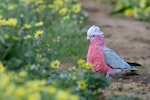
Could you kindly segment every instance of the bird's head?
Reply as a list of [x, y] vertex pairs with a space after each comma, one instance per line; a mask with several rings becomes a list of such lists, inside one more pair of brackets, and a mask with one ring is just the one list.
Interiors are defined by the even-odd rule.
[[104, 34], [101, 30], [100, 32], [100, 28], [96, 26], [94, 26], [94, 25], [90, 27], [87, 32], [87, 39], [94, 39], [99, 36], [104, 37]]

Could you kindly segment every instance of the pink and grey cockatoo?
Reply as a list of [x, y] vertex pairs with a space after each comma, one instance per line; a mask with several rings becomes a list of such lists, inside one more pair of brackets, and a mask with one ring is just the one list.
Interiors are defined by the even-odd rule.
[[93, 71], [99, 73], [106, 75], [106, 77], [110, 77], [108, 76], [113, 75], [120, 73], [121, 71], [128, 70], [137, 70], [137, 68], [134, 68], [136, 67], [130, 65], [126, 62], [120, 57], [112, 50], [108, 48], [108, 47], [104, 45], [104, 34], [101, 30], [100, 32], [100, 28], [96, 26], [93, 26], [89, 28], [87, 32], [87, 39], [91, 40], [90, 41], [90, 43], [87, 56], [87, 61], [93, 64], [94, 66]]
[[100, 74], [106, 75], [106, 77], [110, 77], [108, 76], [116, 74], [122, 71], [120, 69], [116, 69], [111, 67], [106, 63], [103, 51], [104, 43], [103, 32], [99, 31], [99, 28], [94, 26], [90, 28], [87, 33], [87, 37], [90, 41], [90, 43], [87, 56], [87, 61], [93, 64], [94, 66], [93, 71], [97, 73], [101, 73]]

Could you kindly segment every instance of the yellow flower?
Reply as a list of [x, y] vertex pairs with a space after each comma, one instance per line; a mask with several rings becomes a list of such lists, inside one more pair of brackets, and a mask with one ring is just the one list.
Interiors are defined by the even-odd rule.
[[150, 13], [150, 6], [146, 8], [146, 11]]
[[31, 35], [27, 35], [26, 37], [27, 39], [31, 39], [33, 37]]
[[4, 72], [6, 70], [2, 63], [0, 61], [0, 72]]
[[46, 7], [45, 5], [39, 5], [38, 7], [34, 9], [35, 12], [39, 12], [43, 11]]
[[72, 75], [72, 80], [73, 80], [77, 79], [76, 75]]
[[42, 58], [42, 54], [36, 54], [36, 59]]
[[79, 96], [75, 95], [69, 95], [68, 100], [79, 100]]
[[32, 93], [29, 95], [27, 100], [41, 100], [41, 96], [40, 93], [36, 92], [37, 93]]
[[40, 30], [36, 31], [36, 32], [34, 36], [36, 38], [37, 38], [43, 34], [45, 32], [43, 30]]
[[66, 15], [68, 16], [64, 16], [63, 19], [65, 20], [70, 19], [70, 16]]
[[140, 8], [135, 7], [133, 10], [133, 15], [135, 18], [139, 18], [140, 16], [140, 12], [141, 14]]
[[0, 26], [4, 26], [7, 25], [7, 21], [4, 19], [0, 19]]
[[140, 5], [140, 7], [145, 8], [146, 6], [146, 0], [141, 0]]
[[133, 14], [135, 15], [139, 14], [140, 10], [140, 9], [136, 7], [136, 8], [133, 9]]
[[39, 84], [40, 87], [45, 85], [46, 84], [46, 80], [44, 79], [40, 81]]
[[5, 75], [3, 75], [2, 78], [1, 83], [0, 83], [3, 88], [7, 88], [5, 87], [9, 84], [10, 80], [9, 76]]
[[14, 36], [11, 38], [15, 41], [18, 41], [20, 39], [18, 37]]
[[56, 100], [68, 100], [69, 94], [68, 92], [64, 91], [60, 91], [62, 90], [58, 91], [57, 95], [56, 96]]
[[28, 30], [32, 27], [28, 24], [24, 24], [23, 28], [26, 30]]
[[15, 90], [15, 85], [12, 84], [8, 86], [6, 92], [7, 94], [11, 96], [12, 95], [14, 94]]
[[58, 68], [60, 64], [60, 61], [56, 60], [52, 62], [51, 65], [52, 68]]
[[81, 59], [80, 58], [77, 62], [78, 65], [83, 65], [85, 62], [85, 60]]
[[16, 26], [17, 24], [17, 19], [15, 18], [10, 18], [9, 20], [8, 18], [7, 25], [12, 26]]
[[[34, 3], [36, 1], [34, 0], [28, 0], [29, 4], [30, 3]], [[26, 0], [26, 1], [27, 1], [27, 0]]]
[[18, 6], [14, 4], [15, 5], [9, 5], [8, 8], [9, 11], [13, 10]]
[[55, 6], [56, 4], [58, 8], [62, 8], [64, 6], [64, 2], [61, 0], [55, 0], [54, 3]]
[[5, 34], [3, 35], [4, 39], [7, 39], [5, 40], [9, 39], [9, 35], [8, 34]]
[[43, 26], [43, 22], [41, 21], [34, 24], [36, 25], [34, 26], [38, 27]]
[[21, 71], [19, 74], [19, 76], [23, 78], [27, 76], [27, 72], [25, 71]]
[[28, 88], [32, 88], [31, 92], [40, 91], [41, 89], [40, 85], [39, 80], [32, 80], [34, 81], [30, 81], [26, 82], [26, 84]]
[[54, 94], [58, 91], [57, 90], [55, 87], [51, 86], [50, 86], [45, 89], [44, 87], [44, 91], [45, 91], [53, 95]]
[[44, 1], [42, 0], [37, 0], [37, 4], [42, 5], [44, 4]]
[[23, 81], [23, 79], [22, 78], [17, 76], [18, 75], [14, 75], [14, 78], [13, 78], [16, 83], [22, 83]]
[[77, 83], [80, 88], [84, 90], [85, 89], [87, 88], [87, 83], [86, 85], [85, 81], [81, 80], [82, 81], [78, 81]]
[[91, 63], [87, 62], [82, 66], [86, 69], [89, 70], [90, 70], [94, 67], [93, 66]]
[[19, 87], [16, 91], [16, 96], [19, 97], [19, 98], [24, 96], [25, 94], [25, 88], [21, 87]]
[[81, 65], [80, 63], [79, 68], [90, 70], [94, 67], [93, 66], [91, 63], [87, 62], [82, 64]]
[[125, 9], [125, 14], [127, 17], [131, 17], [133, 14], [132, 13], [132, 9], [127, 9], [126, 11]]
[[60, 8], [59, 14], [63, 16], [66, 15], [66, 14], [68, 10], [66, 8], [62, 8], [61, 10]]
[[81, 11], [81, 4], [79, 3], [80, 4], [73, 5], [72, 10], [73, 12], [78, 13]]

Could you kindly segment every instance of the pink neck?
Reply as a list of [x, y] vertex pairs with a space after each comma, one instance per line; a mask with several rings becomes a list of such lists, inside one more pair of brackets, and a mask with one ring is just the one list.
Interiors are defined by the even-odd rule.
[[95, 37], [97, 38], [91, 39], [90, 40], [90, 45], [95, 46], [104, 46], [104, 38], [100, 36]]

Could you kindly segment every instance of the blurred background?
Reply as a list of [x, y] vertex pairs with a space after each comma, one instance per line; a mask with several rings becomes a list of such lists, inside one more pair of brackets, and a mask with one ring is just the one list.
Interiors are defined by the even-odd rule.
[[[125, 100], [127, 99], [132, 100], [136, 99], [140, 100], [143, 99], [148, 100], [150, 93], [150, 73], [149, 75], [150, 67], [150, 22], [149, 24], [150, 16], [150, 0], [0, 0], [0, 83], [0, 100], [50, 100], [106, 100]], [[88, 42], [86, 38], [86, 30], [93, 25], [98, 25], [105, 34], [105, 44], [127, 61], [140, 63], [143, 66], [139, 67], [138, 75], [120, 76], [113, 79], [107, 79], [102, 75], [94, 73], [91, 70], [93, 66], [86, 62], [86, 58], [88, 47]]]

